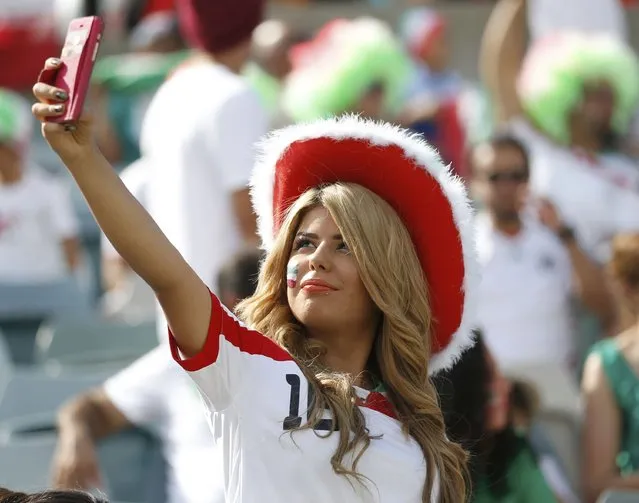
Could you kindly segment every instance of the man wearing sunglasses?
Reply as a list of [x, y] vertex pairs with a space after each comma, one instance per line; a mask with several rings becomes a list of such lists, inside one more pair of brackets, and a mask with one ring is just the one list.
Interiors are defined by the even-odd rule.
[[564, 224], [553, 206], [547, 201], [532, 201], [528, 193], [529, 165], [527, 151], [515, 137], [502, 135], [493, 137], [472, 149], [470, 162], [472, 192], [481, 207], [477, 220], [477, 246], [483, 269], [479, 312], [479, 326], [485, 333], [486, 340], [501, 365], [507, 368], [522, 364], [558, 363], [569, 369], [576, 363], [572, 326], [571, 301], [574, 296], [606, 323], [610, 322], [613, 310], [601, 270], [584, 252], [571, 228]]

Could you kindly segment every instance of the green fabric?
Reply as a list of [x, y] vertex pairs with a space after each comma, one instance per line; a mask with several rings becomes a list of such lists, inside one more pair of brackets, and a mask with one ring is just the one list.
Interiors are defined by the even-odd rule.
[[108, 105], [108, 116], [114, 132], [118, 140], [120, 151], [120, 159], [119, 163], [123, 165], [128, 165], [140, 157], [139, 140], [139, 125], [135, 123], [133, 112], [136, 106], [139, 106], [139, 96], [135, 95], [130, 95], [126, 93], [113, 92], [109, 94]]
[[481, 477], [474, 491], [472, 503], [557, 503], [557, 500], [545, 480], [530, 449], [522, 449], [515, 459], [510, 464], [506, 477], [510, 491], [502, 497], [493, 495], [489, 489], [487, 479]]
[[289, 77], [283, 93], [282, 104], [285, 113], [295, 121], [310, 121], [328, 117], [351, 111], [370, 88], [375, 84], [381, 83], [385, 91], [385, 107], [387, 112], [392, 113], [399, 109], [406, 80], [410, 74], [410, 63], [401, 45], [387, 26], [379, 21], [367, 18], [352, 21], [329, 37], [333, 39], [315, 43], [325, 44], [311, 59], [295, 69]]
[[622, 433], [619, 452], [617, 456], [616, 462], [621, 474], [630, 474], [639, 470], [639, 378], [621, 352], [614, 339], [606, 339], [594, 345], [592, 351], [600, 357], [605, 374], [611, 387], [622, 415]]
[[615, 93], [615, 107], [612, 126], [620, 134], [625, 134], [629, 128], [639, 96], [639, 64], [632, 49], [620, 41], [605, 35], [585, 35], [574, 33], [564, 33], [539, 42], [528, 51], [518, 83], [518, 92], [523, 109], [534, 123], [544, 132], [559, 143], [569, 144], [568, 116], [581, 100], [585, 82], [604, 81], [611, 85]]
[[12, 91], [0, 89], [0, 142], [19, 142], [24, 140], [29, 133], [28, 120], [28, 108], [23, 98]]
[[282, 87], [280, 82], [262, 69], [256, 64], [252, 62], [244, 67], [243, 75], [260, 97], [262, 102], [268, 113], [272, 115], [276, 113], [278, 109]]
[[141, 54], [135, 53], [110, 56], [99, 60], [96, 64], [93, 74], [93, 83], [100, 85], [113, 92], [129, 94], [137, 94], [153, 91], [159, 87], [173, 69], [189, 57], [190, 51], [177, 51], [171, 53], [161, 54], [157, 53]]

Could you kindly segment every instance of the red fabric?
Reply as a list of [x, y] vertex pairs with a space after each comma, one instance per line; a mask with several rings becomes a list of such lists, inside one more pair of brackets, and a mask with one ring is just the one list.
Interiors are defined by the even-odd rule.
[[396, 415], [395, 410], [393, 406], [390, 402], [382, 393], [376, 392], [370, 392], [367, 396], [365, 400], [360, 399], [357, 405], [371, 409], [386, 415], [392, 418], [396, 419]]
[[191, 47], [200, 49], [210, 53], [219, 53], [232, 48], [241, 43], [249, 40], [253, 31], [263, 19], [264, 0], [176, 0], [176, 6], [182, 34]]
[[461, 243], [450, 204], [437, 181], [405, 155], [404, 151], [396, 145], [383, 146], [373, 145], [366, 141], [351, 139], [338, 140], [327, 138], [317, 138], [292, 143], [277, 164], [273, 196], [275, 232], [279, 229], [286, 210], [303, 192], [322, 183], [330, 183], [339, 181], [357, 183], [371, 190], [383, 198], [395, 209], [410, 233], [423, 269], [428, 286], [433, 318], [433, 333], [432, 350], [437, 353], [447, 346], [460, 324], [464, 305], [463, 283], [465, 271]]
[[289, 57], [291, 61], [293, 69], [313, 63], [317, 55], [327, 49], [327, 44], [332, 38], [334, 33], [351, 22], [341, 18], [337, 18], [323, 25], [313, 38], [314, 39], [294, 45], [289, 52]]
[[30, 89], [36, 81], [39, 73], [43, 66], [45, 60], [49, 57], [59, 55], [62, 46], [52, 23], [38, 18], [33, 19], [13, 20], [9, 23], [0, 21], [0, 68], [0, 87], [8, 88], [19, 91], [24, 91]]
[[148, 16], [160, 12], [170, 12], [175, 10], [175, 0], [147, 0], [146, 5], [143, 12], [143, 18]]
[[439, 37], [442, 36], [446, 28], [446, 24], [443, 18], [438, 18], [436, 22], [430, 30], [425, 34], [419, 44], [417, 44], [413, 49], [413, 53], [420, 59], [427, 58], [434, 40]]
[[262, 355], [277, 361], [289, 361], [293, 360], [288, 352], [274, 342], [258, 332], [247, 328], [241, 324], [223, 308], [218, 298], [211, 292], [211, 314], [208, 331], [205, 343], [201, 351], [191, 358], [183, 359], [180, 354], [177, 342], [169, 328], [169, 341], [173, 359], [187, 371], [191, 372], [200, 370], [216, 363], [220, 348], [220, 333], [225, 340], [239, 349], [243, 352], [254, 355]]
[[452, 164], [452, 168], [458, 176], [464, 178], [466, 174], [465, 152], [466, 140], [465, 131], [460, 121], [456, 101], [450, 101], [441, 105], [435, 119], [438, 127], [437, 136], [435, 143], [445, 161]]

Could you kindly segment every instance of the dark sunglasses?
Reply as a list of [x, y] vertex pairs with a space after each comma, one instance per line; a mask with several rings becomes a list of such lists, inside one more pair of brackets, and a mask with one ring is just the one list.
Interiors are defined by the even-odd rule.
[[523, 183], [528, 181], [528, 174], [524, 171], [512, 171], [508, 172], [493, 173], [487, 176], [488, 182], [495, 183], [507, 181], [519, 183]]

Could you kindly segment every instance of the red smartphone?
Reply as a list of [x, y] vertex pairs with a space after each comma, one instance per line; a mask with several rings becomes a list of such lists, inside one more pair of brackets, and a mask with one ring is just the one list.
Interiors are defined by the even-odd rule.
[[69, 97], [66, 103], [65, 113], [60, 117], [49, 118], [50, 122], [63, 123], [77, 121], [81, 115], [89, 88], [90, 80], [102, 36], [104, 26], [102, 20], [96, 16], [75, 18], [70, 22], [61, 56], [62, 65], [56, 70], [46, 70], [41, 73], [38, 80], [59, 88], [67, 92]]

